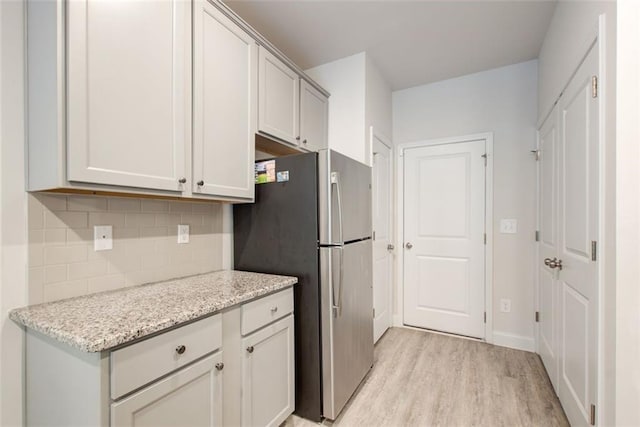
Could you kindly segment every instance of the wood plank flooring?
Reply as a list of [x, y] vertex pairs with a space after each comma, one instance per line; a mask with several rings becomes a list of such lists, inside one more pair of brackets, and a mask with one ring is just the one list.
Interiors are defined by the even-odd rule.
[[[390, 328], [376, 345], [374, 367], [333, 425], [337, 427], [356, 426], [562, 426], [569, 425], [540, 359], [536, 354], [423, 331], [400, 328]], [[287, 427], [312, 427], [315, 423], [293, 416], [282, 424]]]

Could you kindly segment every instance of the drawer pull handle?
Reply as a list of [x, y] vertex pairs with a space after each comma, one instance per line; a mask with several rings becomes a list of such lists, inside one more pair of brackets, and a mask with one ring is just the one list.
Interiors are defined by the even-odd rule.
[[185, 353], [186, 349], [186, 346], [182, 345], [181, 345], [176, 348], [176, 352], [181, 355], [181, 354]]
[[223, 370], [224, 366], [224, 363], [220, 362], [218, 363], [216, 363], [215, 368], [219, 371]]
[[250, 347], [246, 347], [248, 348], [246, 349], [248, 353], [253, 353], [254, 349], [254, 347], [252, 346], [248, 346]]
[[276, 306], [275, 306], [271, 308], [271, 312], [272, 314], [277, 312], [278, 311], [278, 307]]

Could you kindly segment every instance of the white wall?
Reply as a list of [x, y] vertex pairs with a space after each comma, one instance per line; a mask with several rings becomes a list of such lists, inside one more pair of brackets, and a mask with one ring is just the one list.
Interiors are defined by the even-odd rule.
[[618, 0], [618, 56], [617, 79], [618, 88], [617, 103], [617, 275], [616, 332], [616, 395], [615, 405], [616, 425], [625, 426], [636, 426], [640, 425], [640, 281], [640, 188], [640, 149], [638, 143], [640, 139], [640, 25], [640, 3], [636, 0]]
[[8, 311], [13, 308], [25, 305], [27, 300], [26, 272], [27, 260], [27, 202], [25, 188], [24, 152], [23, 39], [23, 1], [1, 1], [0, 6], [0, 145], [0, 238], [1, 242], [0, 279], [0, 426], [23, 426], [23, 330], [8, 319]]
[[[393, 92], [393, 140], [395, 144], [489, 132], [494, 132], [494, 255], [493, 318], [494, 338], [496, 342], [534, 350], [534, 272], [533, 263], [535, 251], [534, 233], [536, 226], [535, 182], [536, 164], [530, 152], [536, 146], [537, 86], [537, 60], [527, 62], [435, 83]], [[514, 218], [518, 220], [518, 234], [499, 234], [499, 218]], [[502, 298], [511, 298], [511, 313], [500, 313], [498, 301]]]
[[599, 42], [602, 65], [599, 74], [599, 96], [602, 102], [600, 129], [603, 142], [600, 156], [603, 185], [601, 191], [600, 222], [600, 280], [602, 284], [599, 301], [601, 313], [599, 336], [599, 400], [597, 414], [599, 423], [603, 425], [614, 425], [616, 395], [615, 390], [615, 353], [616, 273], [616, 232], [615, 228], [616, 216], [616, 57], [616, 3], [612, 1], [559, 1], [539, 55], [539, 124], [544, 119], [586, 54], [590, 45], [596, 38], [602, 25], [602, 37]]
[[371, 157], [370, 133], [370, 127], [374, 126], [374, 132], [388, 141], [391, 141], [392, 127], [392, 92], [390, 86], [386, 81], [380, 72], [377, 66], [371, 59], [369, 55], [366, 55], [366, 62], [365, 109], [365, 137], [367, 141], [365, 152], [366, 158]]
[[365, 53], [360, 53], [355, 55], [315, 67], [305, 71], [313, 79], [331, 93], [329, 101], [329, 132], [328, 143], [330, 148], [362, 162], [366, 162], [365, 135]]

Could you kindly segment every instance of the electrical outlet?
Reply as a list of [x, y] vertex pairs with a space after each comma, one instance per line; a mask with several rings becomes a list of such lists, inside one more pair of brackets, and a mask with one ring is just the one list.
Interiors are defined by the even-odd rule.
[[509, 313], [511, 310], [511, 300], [509, 299], [501, 299], [500, 302], [500, 311], [502, 312]]
[[178, 229], [177, 242], [179, 244], [184, 244], [189, 243], [189, 225], [178, 225]]
[[102, 226], [94, 226], [94, 251], [110, 250], [113, 248], [112, 231], [112, 226], [108, 225]]
[[515, 219], [501, 219], [500, 222], [500, 233], [507, 234], [516, 234], [517, 232], [517, 220]]

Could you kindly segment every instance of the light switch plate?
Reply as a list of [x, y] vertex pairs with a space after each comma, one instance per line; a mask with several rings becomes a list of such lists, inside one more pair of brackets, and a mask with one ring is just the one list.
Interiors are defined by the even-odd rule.
[[189, 243], [189, 225], [178, 225], [177, 242], [179, 244], [184, 244]]
[[517, 232], [517, 220], [515, 219], [501, 219], [500, 222], [500, 233], [507, 234], [516, 234]]
[[100, 251], [109, 250], [113, 249], [112, 230], [112, 226], [108, 225], [103, 225], [101, 226], [94, 226], [94, 251]]

